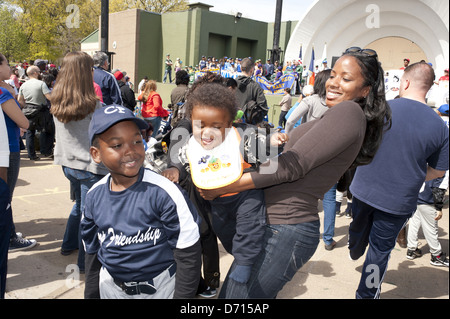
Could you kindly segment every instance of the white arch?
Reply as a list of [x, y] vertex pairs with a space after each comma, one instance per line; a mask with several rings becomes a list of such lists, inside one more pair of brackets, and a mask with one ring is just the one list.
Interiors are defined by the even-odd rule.
[[[358, 46], [363, 47], [378, 39], [393, 36], [403, 37], [417, 44], [424, 52], [429, 60], [438, 69], [442, 70], [449, 66], [449, 5], [447, 1], [433, 0], [341, 0], [337, 1], [329, 0], [317, 0], [310, 7], [295, 28], [286, 49], [285, 59], [290, 60], [298, 57], [300, 46], [302, 46], [304, 64], [309, 65], [313, 45], [316, 59], [320, 59], [326, 42], [327, 48], [327, 58], [341, 55], [343, 50], [350, 46]], [[379, 27], [369, 29], [367, 21], [377, 13], [373, 11], [365, 11], [374, 7], [379, 11]]]

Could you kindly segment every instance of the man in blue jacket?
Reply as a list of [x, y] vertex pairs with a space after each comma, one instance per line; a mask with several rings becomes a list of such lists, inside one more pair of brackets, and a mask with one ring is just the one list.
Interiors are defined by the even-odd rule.
[[102, 92], [103, 98], [103, 102], [107, 105], [116, 104], [123, 105], [121, 94], [119, 86], [114, 75], [108, 72], [109, 66], [108, 56], [105, 52], [98, 51], [93, 55], [94, 63], [94, 82], [100, 86]]

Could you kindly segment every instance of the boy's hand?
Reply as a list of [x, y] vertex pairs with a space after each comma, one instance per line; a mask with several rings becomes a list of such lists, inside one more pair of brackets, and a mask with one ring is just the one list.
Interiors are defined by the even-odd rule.
[[270, 142], [271, 146], [279, 146], [284, 144], [288, 142], [289, 139], [287, 134], [285, 133], [274, 133], [271, 137]]
[[443, 215], [442, 211], [438, 211], [437, 209], [436, 214], [435, 220], [437, 221], [441, 219]]
[[160, 174], [165, 177], [171, 181], [175, 183], [179, 183], [179, 177], [180, 175], [178, 169], [174, 167], [172, 167], [165, 170]]

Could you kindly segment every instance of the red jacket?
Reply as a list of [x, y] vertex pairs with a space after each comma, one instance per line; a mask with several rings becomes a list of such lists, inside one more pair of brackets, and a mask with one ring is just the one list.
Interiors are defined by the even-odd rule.
[[[165, 117], [169, 115], [169, 112], [162, 107], [162, 100], [159, 94], [154, 91], [152, 92], [151, 92], [146, 102], [142, 104], [142, 115], [144, 118], [157, 117], [157, 116], [161, 117]], [[141, 94], [138, 98], [138, 100], [143, 101], [143, 95]]]

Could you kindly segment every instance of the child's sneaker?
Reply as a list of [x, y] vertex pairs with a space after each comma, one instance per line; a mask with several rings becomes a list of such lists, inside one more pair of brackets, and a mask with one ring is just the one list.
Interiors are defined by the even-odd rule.
[[449, 260], [445, 253], [441, 252], [441, 254], [437, 256], [431, 256], [430, 264], [435, 266], [448, 267], [449, 267]]
[[414, 259], [422, 256], [422, 251], [420, 249], [416, 248], [415, 250], [409, 249], [407, 251], [407, 259]]

